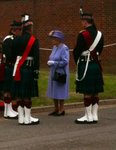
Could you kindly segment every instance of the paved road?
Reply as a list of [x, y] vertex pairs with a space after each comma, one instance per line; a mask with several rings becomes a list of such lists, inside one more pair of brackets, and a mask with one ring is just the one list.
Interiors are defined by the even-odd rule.
[[47, 113], [33, 114], [38, 117], [39, 116], [41, 120], [41, 124], [40, 125], [32, 126], [21, 126], [17, 124], [17, 120], [7, 120], [1, 117], [0, 118], [0, 150], [116, 150], [116, 105], [111, 106], [103, 107], [99, 110], [99, 115], [100, 119], [98, 124], [88, 125], [78, 125], [74, 124], [74, 121], [76, 117], [82, 115], [82, 110], [77, 111], [76, 109], [71, 110], [67, 110], [67, 115], [64, 117], [49, 117], [48, 118]]

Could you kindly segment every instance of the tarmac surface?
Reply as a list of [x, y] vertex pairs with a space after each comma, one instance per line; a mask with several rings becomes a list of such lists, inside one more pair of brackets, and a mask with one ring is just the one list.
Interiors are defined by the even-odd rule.
[[75, 124], [74, 121], [77, 117], [79, 117], [83, 115], [83, 108], [75, 108], [66, 110], [66, 115], [63, 117], [55, 117], [47, 116], [48, 112], [41, 113], [39, 112], [34, 112], [33, 115], [40, 118], [41, 122], [39, 125], [29, 126], [24, 126], [18, 125], [18, 124], [17, 120], [10, 120], [2, 118], [3, 112], [0, 112], [0, 150], [116, 150], [116, 104], [112, 104], [114, 105], [101, 106], [99, 110], [99, 121], [97, 124], [79, 125]]

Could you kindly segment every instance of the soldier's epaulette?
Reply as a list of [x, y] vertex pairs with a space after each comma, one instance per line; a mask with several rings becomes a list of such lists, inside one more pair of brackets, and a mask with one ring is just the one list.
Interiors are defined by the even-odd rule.
[[81, 33], [87, 30], [82, 30], [78, 33]]

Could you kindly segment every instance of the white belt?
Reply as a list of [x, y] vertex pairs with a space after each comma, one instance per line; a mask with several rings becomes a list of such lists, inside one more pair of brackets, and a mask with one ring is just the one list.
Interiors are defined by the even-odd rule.
[[6, 58], [6, 56], [7, 55], [3, 54], [3, 58]]
[[[83, 51], [81, 55], [82, 56], [88, 56], [88, 55], [90, 51], [88, 50], [84, 51]], [[99, 52], [96, 52], [97, 55], [99, 55]]]
[[88, 56], [88, 53], [91, 51], [87, 50], [85, 51], [83, 51], [81, 55], [82, 56]]
[[[22, 57], [23, 56], [17, 56], [16, 61], [14, 66], [13, 75], [14, 76], [15, 76], [17, 68], [18, 65], [20, 60]], [[26, 60], [30, 60], [29, 61], [34, 59], [32, 58], [34, 57], [27, 57]]]
[[30, 56], [25, 59], [27, 60], [33, 60], [33, 57]]

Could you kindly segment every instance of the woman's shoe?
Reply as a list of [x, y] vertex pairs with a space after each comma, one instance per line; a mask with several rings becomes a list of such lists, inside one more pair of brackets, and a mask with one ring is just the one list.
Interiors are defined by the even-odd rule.
[[49, 112], [48, 116], [56, 116], [58, 113], [58, 111], [54, 111], [50, 113]]
[[65, 115], [65, 111], [64, 111], [57, 113], [56, 117], [57, 116], [64, 116]]

